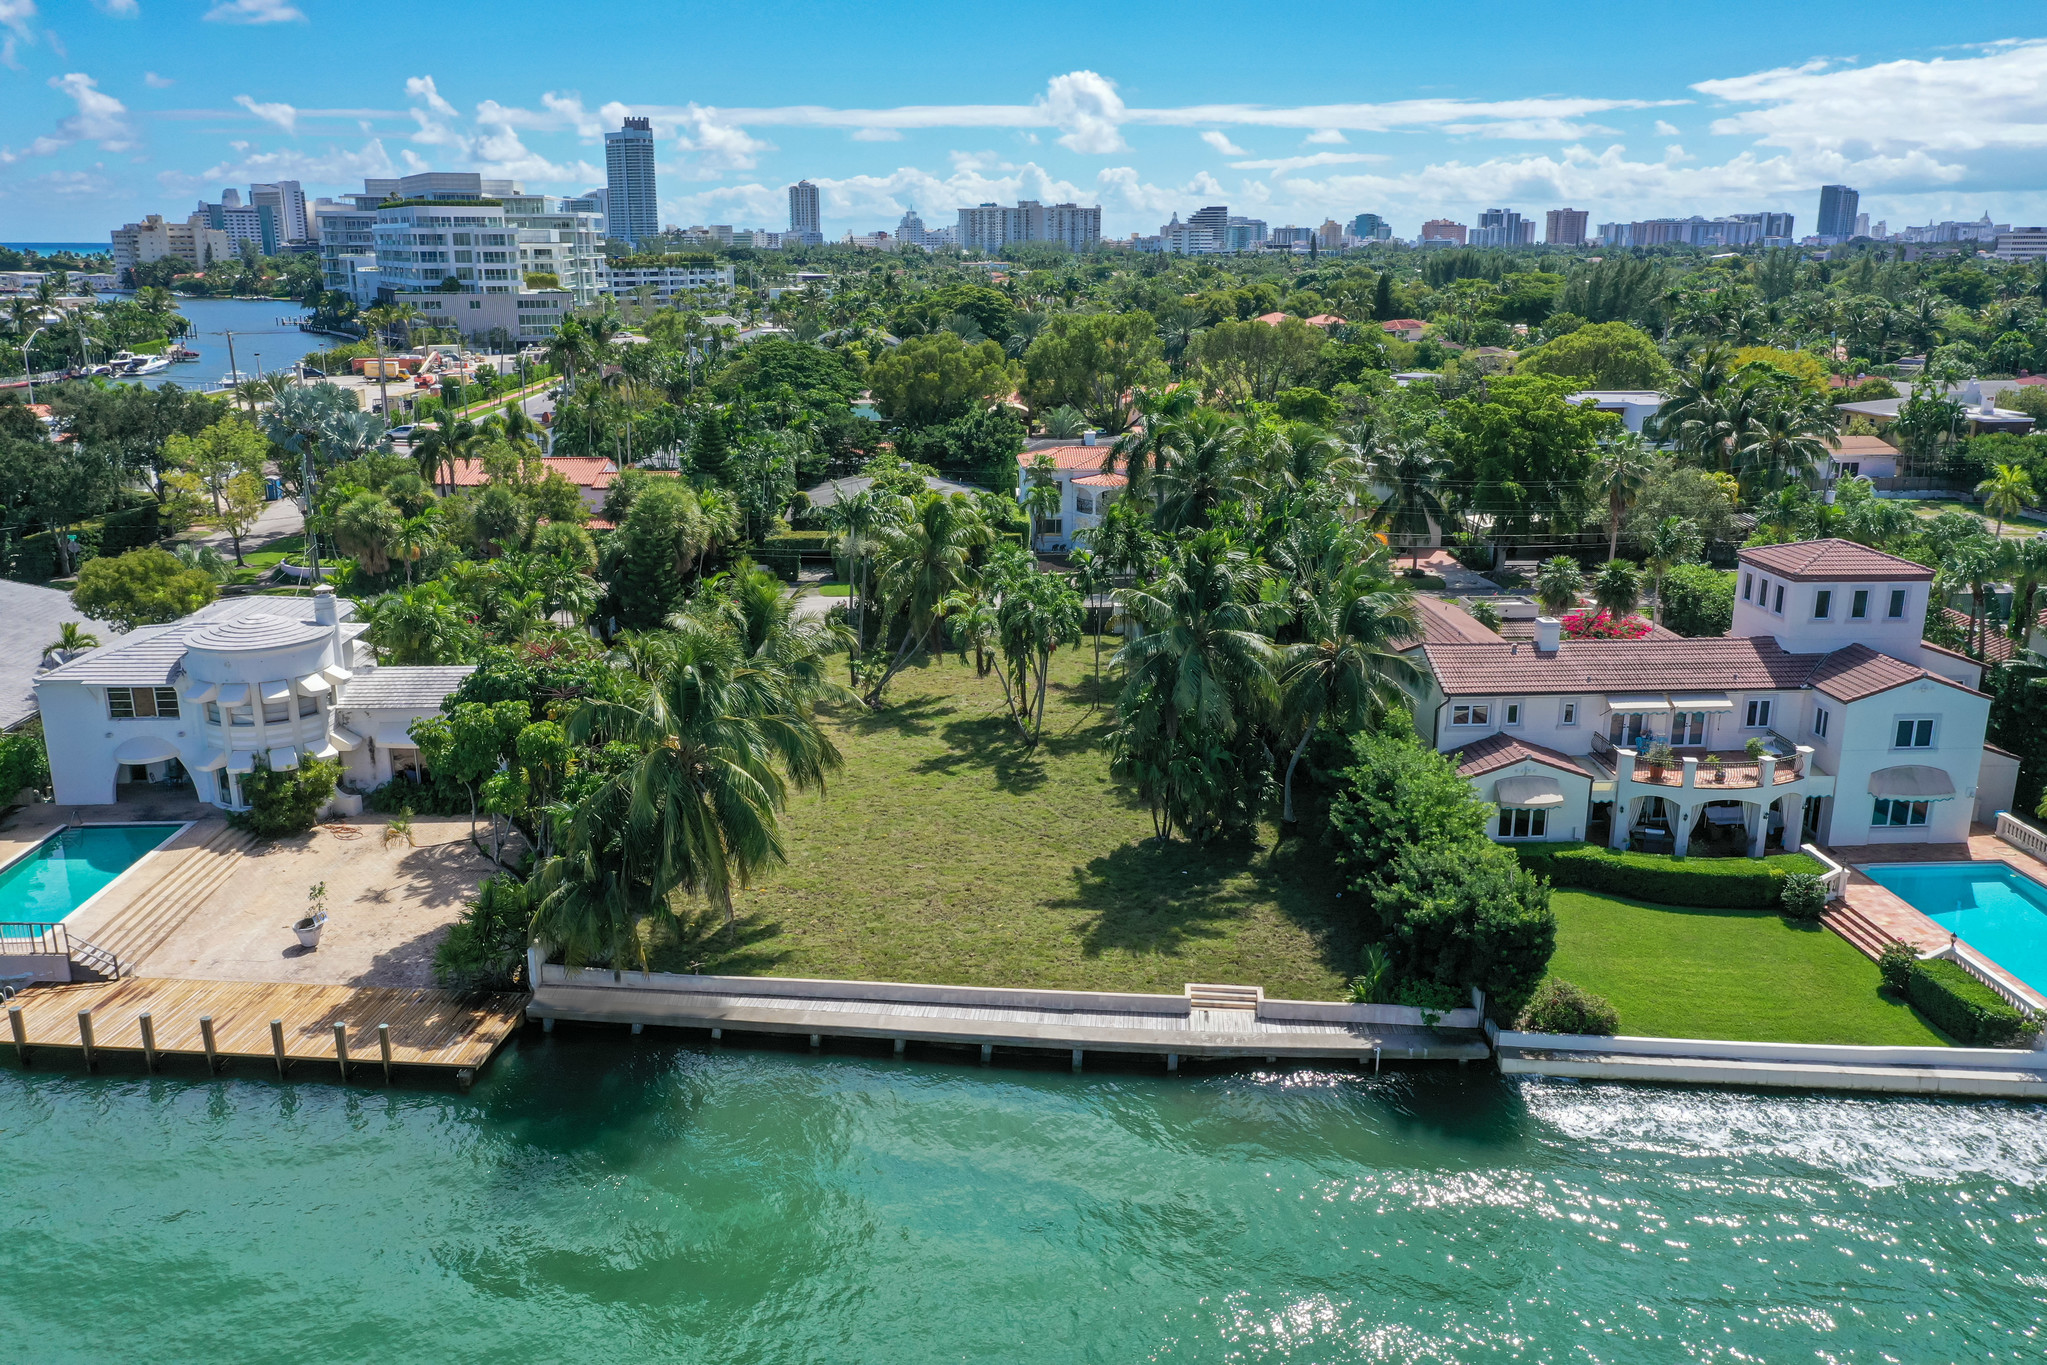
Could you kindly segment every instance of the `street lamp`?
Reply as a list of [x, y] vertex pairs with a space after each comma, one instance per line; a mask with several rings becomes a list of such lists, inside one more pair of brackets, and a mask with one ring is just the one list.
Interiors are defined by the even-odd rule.
[[25, 378], [27, 383], [27, 401], [33, 405], [33, 376], [30, 352], [35, 337], [49, 328], [50, 324], [46, 323], [30, 333], [23, 346]]

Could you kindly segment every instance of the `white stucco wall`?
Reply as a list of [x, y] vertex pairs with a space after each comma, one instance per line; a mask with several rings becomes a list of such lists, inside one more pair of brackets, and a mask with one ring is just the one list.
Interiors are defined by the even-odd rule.
[[[1821, 828], [1821, 841], [1830, 844], [1957, 842], [1966, 840], [1975, 805], [1990, 699], [1940, 683], [1924, 679], [1845, 705], [1835, 766], [1836, 792]], [[1872, 774], [1881, 769], [1903, 765], [1934, 767], [1945, 771], [1955, 786], [1956, 797], [1931, 804], [1926, 826], [1874, 828], [1871, 824], [1874, 800], [1867, 789]], [[1897, 719], [1923, 717], [1935, 719], [1935, 746], [1930, 749], [1898, 749], [1893, 746]]]

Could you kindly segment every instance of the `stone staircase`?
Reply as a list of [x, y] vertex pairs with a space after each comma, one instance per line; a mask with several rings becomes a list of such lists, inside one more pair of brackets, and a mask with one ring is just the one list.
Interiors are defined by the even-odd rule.
[[1821, 916], [1820, 922], [1873, 960], [1879, 958], [1885, 945], [1894, 940], [1894, 936], [1849, 904], [1837, 900]]
[[243, 857], [256, 841], [253, 836], [225, 825], [202, 843], [177, 851], [168, 870], [117, 914], [95, 929], [93, 942], [101, 951], [118, 959], [125, 973], [132, 973], [136, 965], [160, 948], [204, 901], [231, 879]]
[[1262, 1001], [1262, 987], [1195, 983], [1187, 983], [1184, 988], [1191, 1010], [1240, 1010], [1256, 1012]]

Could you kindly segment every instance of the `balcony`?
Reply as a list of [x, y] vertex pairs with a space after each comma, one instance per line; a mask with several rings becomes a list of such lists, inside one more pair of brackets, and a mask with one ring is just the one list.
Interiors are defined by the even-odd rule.
[[[1686, 785], [1686, 758], [1697, 760], [1696, 786], [1707, 790], [1718, 789], [1755, 788], [1763, 785], [1762, 773], [1766, 767], [1771, 770], [1770, 785], [1781, 785], [1797, 781], [1806, 775], [1809, 754], [1795, 754], [1787, 760], [1768, 755], [1762, 760], [1751, 760], [1743, 750], [1727, 751], [1678, 750], [1678, 761], [1659, 770], [1640, 754], [1636, 755], [1630, 775], [1632, 781], [1646, 785], [1681, 787]], [[1717, 759], [1719, 766], [1715, 771], [1712, 761]]]

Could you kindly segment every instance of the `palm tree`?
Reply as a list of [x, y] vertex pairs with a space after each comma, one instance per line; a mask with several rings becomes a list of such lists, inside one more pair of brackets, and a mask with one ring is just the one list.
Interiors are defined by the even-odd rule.
[[1671, 516], [1663, 519], [1644, 540], [1645, 566], [1648, 570], [1654, 596], [1654, 622], [1661, 623], [1664, 582], [1671, 570], [1679, 565], [1697, 560], [1703, 551], [1703, 537], [1694, 523], [1687, 519]]
[[1169, 456], [1164, 468], [1155, 475], [1158, 508], [1154, 517], [1161, 528], [1169, 531], [1204, 528], [1220, 504], [1247, 495], [1254, 486], [1241, 458], [1244, 428], [1216, 409], [1197, 408], [1160, 435], [1160, 441]]
[[734, 928], [733, 891], [786, 856], [778, 818], [790, 788], [816, 788], [839, 762], [838, 752], [817, 722], [794, 708], [773, 678], [748, 664], [738, 643], [728, 634], [688, 621], [668, 648], [663, 670], [642, 696], [626, 701], [588, 701], [570, 718], [569, 737], [580, 745], [600, 736], [629, 745], [639, 754], [626, 769], [605, 782], [585, 802], [591, 830], [617, 830], [625, 883], [643, 890], [651, 913], [666, 914], [673, 893], [703, 894]]
[[421, 515], [405, 519], [391, 542], [391, 552], [405, 562], [406, 580], [408, 587], [412, 582], [413, 568], [419, 559], [438, 542], [438, 518], [430, 508]]
[[908, 615], [900, 647], [889, 666], [862, 698], [869, 707], [878, 707], [885, 688], [915, 650], [927, 646], [939, 619], [938, 606], [971, 572], [972, 552], [993, 539], [977, 505], [965, 495], [930, 492], [917, 498], [909, 521], [883, 531], [879, 578], [885, 621], [900, 613]]
[[1839, 412], [1823, 398], [1804, 389], [1781, 388], [1758, 406], [1738, 438], [1734, 457], [1737, 466], [1746, 472], [1759, 473], [1766, 488], [1788, 479], [1810, 481], [1826, 468], [1834, 450], [1831, 443], [1841, 429]]
[[[388, 387], [382, 353], [383, 337], [389, 329], [408, 324], [409, 320], [401, 308], [387, 304], [381, 304], [365, 311], [361, 316], [368, 338], [372, 343], [377, 365], [380, 397], [379, 412], [388, 420], [391, 414], [388, 395]], [[410, 309], [412, 305], [405, 305], [404, 309]]]
[[[475, 424], [466, 420], [455, 420], [428, 429], [414, 445], [412, 453], [422, 478], [430, 479], [444, 494], [453, 493], [461, 468], [474, 459], [485, 438], [482, 430]], [[446, 473], [445, 481], [439, 477], [444, 469]]]
[[884, 528], [898, 524], [910, 508], [906, 499], [869, 487], [826, 508], [826, 522], [839, 534], [835, 553], [847, 563], [849, 584], [855, 594], [850, 613], [854, 623], [856, 649], [864, 654], [866, 647], [864, 635], [872, 561]]
[[1142, 497], [1148, 493], [1153, 477], [1165, 468], [1168, 458], [1168, 445], [1174, 425], [1193, 411], [1198, 398], [1191, 387], [1183, 386], [1165, 390], [1141, 390], [1135, 397], [1138, 421], [1105, 452], [1102, 473], [1115, 473], [1119, 464], [1128, 480], [1127, 497]]
[[1402, 685], [1416, 680], [1419, 671], [1398, 650], [1419, 638], [1420, 627], [1411, 598], [1395, 589], [1369, 565], [1356, 564], [1305, 605], [1295, 621], [1302, 638], [1282, 652], [1282, 714], [1301, 731], [1285, 769], [1281, 820], [1294, 823], [1293, 786], [1295, 771], [1314, 733], [1325, 717], [1347, 732], [1361, 728], [1373, 712], [1389, 710], [1403, 701]]
[[2005, 520], [2018, 514], [2038, 498], [2029, 474], [2023, 466], [2008, 462], [1996, 465], [1991, 476], [1976, 485], [1974, 492], [1982, 500], [1985, 510], [1996, 518], [1996, 533], [2000, 538]]
[[[1075, 589], [1080, 595], [1084, 604], [1089, 604], [1110, 586], [1109, 566], [1087, 549], [1076, 549], [1067, 557]], [[1101, 678], [1100, 658], [1101, 646], [1101, 631], [1097, 628], [1091, 632], [1094, 640], [1095, 680], [1098, 692]]]
[[1970, 651], [1980, 659], [1984, 595], [1987, 584], [1997, 578], [2004, 565], [2004, 557], [1999, 541], [1987, 535], [1974, 535], [1956, 541], [1943, 554], [1937, 567], [1936, 590], [1943, 592], [1966, 588], [1971, 598], [1969, 641]]
[[1544, 561], [1538, 568], [1535, 581], [1535, 593], [1541, 609], [1549, 616], [1559, 617], [1576, 606], [1585, 588], [1585, 577], [1578, 563], [1569, 557], [1559, 555]]
[[1609, 537], [1609, 561], [1618, 557], [1618, 531], [1629, 507], [1646, 485], [1655, 469], [1655, 459], [1646, 442], [1638, 434], [1628, 433], [1602, 446], [1595, 460], [1592, 482], [1597, 494], [1605, 499], [1608, 509]]
[[1615, 623], [1633, 614], [1640, 600], [1641, 587], [1639, 570], [1630, 562], [1616, 558], [1603, 565], [1593, 581], [1591, 590], [1594, 601]]
[[1397, 536], [1407, 542], [1414, 565], [1418, 567], [1420, 551], [1438, 531], [1447, 529], [1451, 518], [1437, 491], [1450, 473], [1450, 463], [1434, 443], [1419, 435], [1389, 438], [1375, 443], [1365, 463], [1366, 480], [1383, 495], [1368, 523], [1390, 537]]
[[377, 598], [369, 604], [367, 637], [387, 663], [402, 665], [444, 665], [473, 661], [478, 644], [477, 630], [440, 581], [431, 581]]
[[2037, 536], [2018, 541], [2011, 548], [2011, 565], [2014, 578], [2014, 605], [2007, 631], [2015, 642], [2023, 642], [2028, 639], [2037, 617], [2035, 603], [2039, 588], [2047, 579], [2047, 539]]
[[66, 659], [83, 651], [99, 647], [101, 643], [100, 639], [86, 629], [83, 622], [61, 622], [57, 639], [46, 646], [43, 652], [43, 659], [48, 660], [54, 656]]

